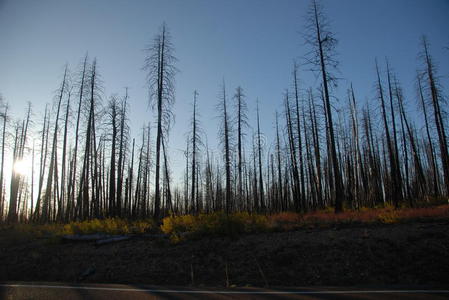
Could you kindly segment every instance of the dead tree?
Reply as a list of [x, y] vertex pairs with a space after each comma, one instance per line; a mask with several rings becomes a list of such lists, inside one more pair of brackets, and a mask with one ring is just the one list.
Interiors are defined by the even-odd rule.
[[119, 112], [118, 101], [116, 96], [112, 96], [109, 101], [108, 110], [109, 120], [111, 128], [111, 150], [109, 170], [109, 195], [108, 200], [109, 204], [108, 210], [108, 214], [112, 216], [116, 216], [118, 215], [116, 199], [116, 149], [117, 139], [119, 128]]
[[225, 85], [223, 82], [222, 92], [220, 97], [220, 101], [218, 105], [218, 108], [221, 114], [220, 116], [221, 122], [219, 132], [219, 138], [223, 148], [223, 157], [225, 165], [226, 179], [225, 209], [227, 215], [229, 214], [231, 207], [232, 200], [231, 179], [231, 130], [230, 117], [227, 110], [227, 99]]
[[396, 177], [396, 182], [398, 191], [396, 197], [400, 197], [396, 201], [398, 204], [402, 200], [403, 196], [402, 191], [403, 186], [401, 170], [400, 169], [400, 160], [398, 146], [398, 142], [396, 125], [395, 114], [395, 107], [393, 104], [393, 89], [391, 79], [391, 74], [388, 62], [386, 60], [387, 74], [388, 90], [390, 106], [390, 114], [391, 118], [390, 119], [392, 126], [393, 139], [392, 140], [392, 148], [395, 166], [397, 179]]
[[278, 119], [278, 114], [276, 111], [276, 149], [277, 171], [277, 178], [276, 199], [276, 204], [275, 208], [278, 212], [280, 210], [282, 206], [283, 192], [282, 171], [281, 150]]
[[299, 161], [300, 185], [298, 191], [301, 204], [305, 212], [307, 209], [307, 204], [305, 200], [305, 186], [303, 150], [303, 144], [301, 130], [301, 125], [299, 99], [299, 87], [298, 70], [298, 66], [295, 61], [293, 69], [293, 83], [295, 103], [296, 126], [297, 144]]
[[22, 174], [16, 171], [14, 165], [22, 160], [24, 155], [25, 147], [27, 139], [28, 128], [30, 120], [31, 112], [31, 104], [29, 103], [27, 111], [27, 115], [25, 120], [23, 120], [22, 125], [19, 121], [16, 125], [13, 153], [13, 167], [11, 171], [10, 196], [9, 208], [8, 213], [8, 223], [16, 223], [18, 220], [18, 209], [20, 202], [19, 194], [19, 190], [21, 186]]
[[65, 92], [67, 88], [67, 72], [68, 70], [66, 66], [62, 83], [59, 92], [58, 99], [56, 105], [56, 114], [53, 137], [52, 143], [52, 147], [50, 157], [50, 162], [49, 169], [44, 197], [43, 202], [44, 207], [43, 212], [44, 221], [50, 221], [54, 220], [56, 202], [60, 203], [54, 197], [52, 209], [49, 210], [48, 208], [51, 204], [52, 192], [57, 194], [56, 190], [58, 189], [58, 163], [57, 148], [59, 125], [59, 117], [62, 100]]
[[68, 130], [69, 112], [70, 108], [71, 88], [68, 92], [66, 107], [65, 117], [64, 122], [63, 147], [62, 152], [61, 177], [61, 186], [59, 198], [58, 212], [57, 217], [58, 215], [58, 221], [62, 221], [64, 220], [66, 205], [65, 199], [66, 191], [65, 189], [66, 185], [66, 164], [67, 148]]
[[399, 207], [400, 200], [402, 199], [402, 193], [399, 178], [401, 177], [397, 174], [401, 171], [397, 169], [396, 157], [393, 142], [391, 138], [389, 126], [387, 118], [387, 114], [385, 102], [384, 91], [381, 81], [380, 76], [379, 69], [376, 61], [377, 84], [378, 98], [380, 101], [381, 111], [383, 123], [385, 131], [386, 141], [388, 151], [388, 155], [390, 164], [390, 171], [392, 195], [391, 194], [392, 201], [395, 207]]
[[238, 161], [237, 164], [238, 180], [237, 191], [239, 206], [243, 200], [243, 167], [244, 163], [243, 156], [244, 149], [243, 148], [245, 132], [244, 131], [248, 126], [248, 120], [246, 112], [247, 111], [247, 107], [243, 90], [240, 86], [236, 88], [235, 96], [234, 94], [236, 116], [237, 130], [237, 156]]
[[[0, 116], [3, 118], [2, 139], [1, 161], [0, 172], [0, 221], [2, 221], [5, 207], [5, 199], [3, 187], [4, 175], [5, 150], [6, 138], [6, 131], [8, 119], [8, 108], [9, 110], [8, 104], [4, 104], [3, 111]], [[2, 100], [1, 95], [0, 96], [0, 100]]]
[[[422, 165], [418, 150], [418, 146], [414, 136], [412, 128], [407, 116], [406, 112], [404, 108], [404, 101], [402, 91], [398, 86], [395, 86], [395, 91], [398, 102], [400, 113], [406, 128], [408, 136], [408, 139], [410, 143], [412, 155], [416, 172], [416, 183], [419, 187], [418, 196], [423, 197], [426, 193], [426, 187], [425, 182], [426, 182]], [[406, 170], [408, 169], [406, 165]], [[413, 205], [413, 203], [410, 204]]]
[[85, 55], [79, 82], [78, 83], [78, 105], [76, 122], [75, 133], [75, 143], [73, 152], [71, 165], [72, 165], [70, 177], [69, 181], [68, 196], [68, 200], [66, 212], [66, 219], [69, 220], [74, 217], [75, 201], [76, 186], [77, 172], [77, 164], [79, 137], [80, 120], [81, 116], [81, 110], [86, 88], [86, 86], [87, 58], [88, 60], [87, 54]]
[[[96, 59], [93, 60], [88, 79], [89, 87], [88, 114], [87, 127], [85, 135], [85, 143], [83, 163], [81, 171], [80, 181], [80, 185], [78, 193], [77, 205], [77, 216], [81, 219], [87, 219], [93, 216], [97, 217], [98, 212], [97, 193], [95, 184], [97, 179], [96, 173], [98, 169], [96, 165], [97, 160], [96, 129], [95, 131], [96, 115], [96, 108], [100, 99], [99, 91], [100, 89], [98, 76], [96, 68]], [[89, 193], [89, 189], [90, 185], [92, 189], [91, 193]]]
[[291, 167], [293, 177], [292, 190], [294, 205], [296, 211], [300, 212], [302, 209], [300, 201], [300, 188], [298, 168], [296, 151], [296, 147], [294, 142], [293, 129], [293, 123], [288, 91], [286, 91], [284, 97], [284, 103], [287, 129], [289, 150], [290, 153]]
[[48, 141], [50, 118], [49, 113], [48, 106], [46, 104], [45, 109], [41, 139], [40, 160], [39, 169], [38, 191], [35, 210], [33, 217], [34, 220], [36, 221], [40, 219], [42, 215], [41, 200], [41, 194], [43, 186], [44, 178], [44, 173], [46, 165]]
[[327, 134], [329, 139], [328, 157], [331, 161], [332, 165], [334, 188], [333, 192], [335, 200], [335, 212], [338, 213], [343, 210], [343, 204], [344, 194], [342, 181], [337, 154], [332, 115], [330, 97], [330, 85], [336, 84], [336, 78], [332, 75], [331, 70], [336, 68], [338, 63], [335, 59], [335, 49], [337, 42], [333, 34], [329, 29], [329, 25], [323, 13], [322, 7], [313, 0], [309, 15], [306, 39], [306, 43], [312, 47], [310, 55], [309, 61], [315, 69], [321, 73], [324, 98]]
[[438, 180], [439, 176], [437, 168], [434, 148], [432, 140], [430, 133], [430, 129], [427, 110], [424, 98], [424, 94], [421, 79], [422, 76], [419, 74], [417, 74], [417, 84], [418, 92], [419, 104], [423, 112], [425, 124], [426, 134], [428, 144], [430, 161], [429, 164], [432, 172], [433, 194], [434, 197], [440, 194]]
[[424, 36], [422, 39], [422, 45], [423, 49], [421, 55], [425, 69], [423, 73], [427, 80], [427, 89], [430, 96], [430, 100], [433, 111], [433, 115], [437, 131], [440, 149], [441, 163], [443, 171], [446, 194], [446, 196], [449, 196], [449, 157], [446, 131], [444, 117], [444, 107], [445, 103], [440, 90], [433, 61], [428, 49], [429, 47], [428, 42]]
[[161, 202], [160, 185], [160, 168], [162, 135], [168, 136], [171, 118], [172, 108], [175, 99], [174, 94], [174, 78], [176, 71], [174, 64], [176, 60], [173, 54], [173, 47], [171, 43], [170, 35], [164, 22], [161, 28], [160, 33], [155, 37], [151, 46], [147, 50], [147, 55], [145, 62], [144, 69], [148, 72], [147, 79], [150, 92], [150, 101], [157, 114], [156, 152], [155, 188], [155, 199], [154, 218], [160, 219]]
[[127, 146], [128, 134], [128, 127], [126, 122], [127, 118], [127, 108], [128, 94], [128, 90], [126, 87], [125, 92], [125, 96], [121, 102], [120, 117], [120, 124], [119, 147], [118, 159], [117, 182], [116, 188], [117, 190], [116, 209], [116, 213], [120, 218], [122, 215], [123, 205], [122, 201], [123, 193], [124, 172], [125, 166], [125, 158]]
[[199, 125], [197, 109], [197, 100], [198, 92], [195, 90], [193, 94], [194, 95], [193, 104], [193, 112], [191, 122], [190, 142], [191, 144], [191, 169], [190, 167], [191, 175], [191, 189], [190, 202], [194, 212], [199, 214], [200, 207], [198, 201], [198, 191], [197, 187], [198, 181], [197, 174], [198, 164], [198, 160], [199, 148], [202, 143]]
[[258, 100], [257, 102], [257, 135], [258, 155], [259, 176], [259, 197], [260, 207], [262, 211], [265, 211], [265, 205], [264, 186], [263, 182], [262, 161], [262, 150], [261, 139], [260, 126], [259, 113], [259, 109]]

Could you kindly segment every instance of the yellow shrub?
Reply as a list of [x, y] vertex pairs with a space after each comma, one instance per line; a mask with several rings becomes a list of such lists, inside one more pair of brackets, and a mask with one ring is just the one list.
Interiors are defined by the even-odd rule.
[[378, 219], [381, 223], [388, 224], [396, 223], [399, 221], [399, 217], [397, 212], [392, 210], [391, 211], [387, 211], [378, 215]]
[[243, 233], [256, 232], [265, 231], [268, 227], [268, 218], [265, 216], [256, 214], [252, 215], [246, 212], [235, 213], [228, 215], [222, 212], [214, 212], [216, 213], [204, 214], [200, 214], [196, 216], [191, 215], [171, 216], [164, 218], [161, 227], [162, 232], [170, 235], [174, 240], [179, 240], [182, 234], [189, 234], [197, 236], [208, 235], [219, 235], [234, 236]]
[[63, 226], [62, 234], [92, 234], [96, 233], [113, 234], [134, 234], [147, 232], [151, 230], [155, 227], [153, 221], [149, 220], [132, 221], [128, 221], [123, 219], [115, 218], [110, 218], [106, 219], [96, 219], [88, 220], [80, 222], [72, 222]]

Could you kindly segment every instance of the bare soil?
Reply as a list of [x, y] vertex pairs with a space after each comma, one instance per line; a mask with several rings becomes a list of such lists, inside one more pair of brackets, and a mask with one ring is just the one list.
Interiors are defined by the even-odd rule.
[[227, 286], [259, 286], [368, 285], [449, 284], [449, 219], [423, 223], [417, 222], [407, 224], [371, 225], [321, 229], [302, 229], [297, 231], [246, 235], [235, 238], [208, 237], [172, 244], [167, 238], [142, 236], [119, 242], [98, 246], [91, 242], [67, 242], [53, 238], [18, 238], [5, 231], [0, 231], [0, 281], [46, 281], [104, 283], [141, 283], [159, 285]]

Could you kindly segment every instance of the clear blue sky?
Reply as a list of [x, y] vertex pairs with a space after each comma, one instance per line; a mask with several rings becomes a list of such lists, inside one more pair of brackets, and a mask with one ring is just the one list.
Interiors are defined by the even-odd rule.
[[[176, 103], [174, 107], [176, 122], [170, 137], [171, 163], [176, 174], [182, 169], [184, 160], [179, 149], [184, 149], [187, 126], [190, 115], [193, 90], [198, 89], [201, 121], [213, 149], [216, 145], [218, 124], [215, 107], [221, 82], [225, 79], [229, 95], [233, 94], [235, 87], [240, 84], [245, 90], [250, 114], [255, 111], [255, 99], [260, 98], [262, 129], [271, 140], [273, 130], [274, 112], [281, 109], [282, 93], [291, 83], [291, 71], [293, 59], [299, 60], [308, 50], [304, 47], [301, 34], [309, 1], [295, 0], [193, 0], [159, 1], [103, 0], [87, 1], [41, 0], [0, 0], [0, 92], [10, 104], [13, 115], [23, 117], [27, 100], [32, 102], [36, 117], [41, 116], [45, 103], [50, 102], [60, 82], [65, 62], [74, 70], [86, 52], [97, 58], [104, 85], [104, 99], [115, 93], [123, 93], [125, 86], [129, 87], [133, 136], [139, 136], [138, 129], [154, 117], [148, 106], [147, 90], [145, 86], [145, 74], [141, 69], [144, 59], [143, 49], [152, 39], [163, 21], [167, 23], [172, 35], [180, 72], [176, 78]], [[426, 34], [431, 44], [431, 51], [439, 67], [443, 85], [449, 86], [449, 51], [443, 48], [449, 46], [449, 0], [392, 0], [371, 1], [347, 0], [321, 1], [339, 41], [338, 48], [342, 81], [335, 95], [343, 97], [348, 86], [352, 82], [360, 102], [374, 99], [374, 58], [388, 57], [404, 88], [409, 101], [415, 103], [415, 92], [413, 88], [415, 72], [418, 66], [419, 36]], [[316, 86], [317, 81], [311, 73], [300, 69], [301, 87]], [[252, 116], [249, 123], [255, 124]]]

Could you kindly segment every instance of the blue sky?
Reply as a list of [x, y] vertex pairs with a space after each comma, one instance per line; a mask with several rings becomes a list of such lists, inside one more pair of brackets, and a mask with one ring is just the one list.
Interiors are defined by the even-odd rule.
[[[114, 1], [0, 0], [0, 92], [10, 104], [13, 116], [23, 116], [27, 100], [32, 102], [36, 118], [42, 114], [44, 105], [51, 102], [62, 76], [64, 64], [68, 63], [70, 68], [76, 69], [86, 52], [98, 60], [99, 71], [104, 82], [104, 101], [113, 93], [123, 94], [125, 88], [129, 86], [132, 134], [138, 138], [141, 125], [155, 118], [148, 107], [148, 95], [143, 70], [144, 48], [157, 32], [162, 22], [166, 22], [171, 32], [178, 60], [177, 67], [180, 71], [176, 78], [176, 103], [174, 107], [176, 122], [170, 136], [171, 160], [174, 171], [179, 172], [184, 165], [180, 150], [184, 148], [194, 89], [198, 90], [201, 120], [211, 147], [215, 149], [218, 126], [217, 113], [215, 107], [222, 80], [226, 82], [228, 95], [232, 95], [237, 84], [242, 86], [247, 96], [251, 126], [256, 124], [254, 116], [256, 98], [260, 100], [262, 131], [271, 139], [273, 130], [274, 112], [282, 110], [282, 93], [290, 84], [293, 59], [300, 61], [308, 49], [303, 45], [302, 34], [309, 1], [295, 0], [234, 0]], [[404, 88], [409, 102], [415, 102], [414, 77], [418, 66], [417, 57], [420, 35], [426, 34], [431, 44], [431, 50], [440, 71], [442, 85], [448, 86], [449, 66], [449, 38], [449, 0], [421, 1], [417, 0], [373, 1], [346, 0], [334, 1], [322, 1], [339, 43], [337, 49], [340, 62], [340, 86], [334, 93], [346, 104], [345, 92], [352, 81], [360, 104], [370, 100], [375, 105], [373, 83], [375, 78], [374, 59], [388, 57]], [[316, 87], [317, 82], [313, 74], [303, 69], [299, 71], [302, 88]], [[412, 114], [416, 107], [410, 104], [409, 109]]]

